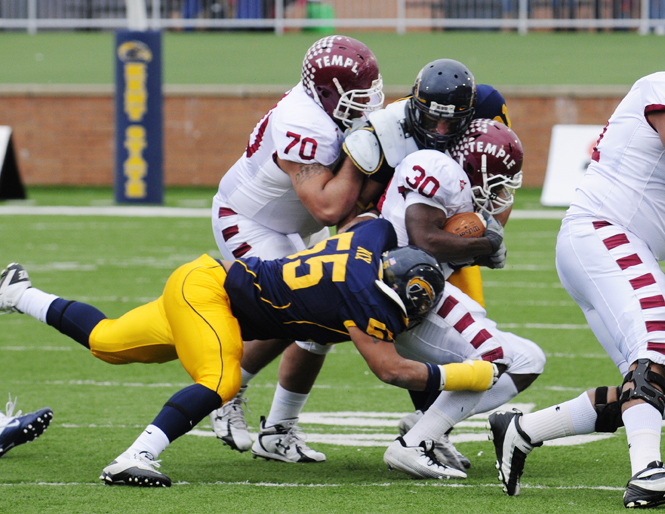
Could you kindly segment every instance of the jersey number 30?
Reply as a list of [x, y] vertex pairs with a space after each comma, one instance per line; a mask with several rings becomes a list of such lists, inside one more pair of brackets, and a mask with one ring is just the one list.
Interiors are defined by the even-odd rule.
[[414, 165], [411, 173], [405, 177], [405, 183], [414, 191], [416, 191], [426, 198], [432, 198], [441, 185], [436, 178], [427, 175], [425, 170], [420, 165]]

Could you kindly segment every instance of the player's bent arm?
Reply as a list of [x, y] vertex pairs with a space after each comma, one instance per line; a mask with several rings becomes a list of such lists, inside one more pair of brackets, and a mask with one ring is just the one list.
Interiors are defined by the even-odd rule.
[[303, 204], [317, 221], [325, 226], [333, 226], [340, 222], [351, 212], [355, 205], [363, 183], [363, 174], [358, 170], [350, 159], [345, 159], [338, 172], [334, 174], [331, 168], [318, 163], [300, 163], [276, 158], [277, 165], [290, 176], [295, 190]]
[[665, 112], [655, 112], [647, 115], [647, 118], [652, 127], [657, 131], [660, 137], [663, 146], [665, 146]]
[[338, 224], [338, 232], [359, 215], [369, 210], [373, 211], [385, 189], [385, 185], [370, 179], [366, 179], [362, 187], [356, 202], [350, 213], [342, 220]]
[[499, 377], [499, 369], [492, 363], [480, 360], [449, 364], [441, 366], [428, 363], [422, 363], [405, 359], [398, 354], [393, 344], [375, 338], [355, 327], [349, 327], [349, 333], [354, 344], [367, 363], [373, 373], [381, 380], [386, 383], [410, 390], [425, 391], [445, 390], [449, 391], [458, 390], [484, 391], [492, 387]]
[[468, 260], [478, 256], [492, 254], [492, 243], [486, 237], [470, 238], [465, 238], [445, 231], [444, 228], [447, 217], [444, 211], [429, 205], [418, 203], [407, 207], [405, 217], [405, 223], [409, 240], [409, 244], [417, 246], [430, 252], [441, 262], [455, 262]]
[[428, 370], [426, 365], [422, 363], [405, 359], [398, 355], [393, 344], [378, 339], [369, 335], [355, 327], [349, 327], [349, 333], [354, 344], [367, 363], [371, 371], [383, 382], [407, 389], [421, 391], [425, 390], [427, 383]]

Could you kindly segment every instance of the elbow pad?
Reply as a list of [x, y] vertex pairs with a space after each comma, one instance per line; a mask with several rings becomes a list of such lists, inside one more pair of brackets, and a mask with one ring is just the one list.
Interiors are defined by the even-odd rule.
[[364, 127], [352, 131], [346, 136], [343, 144], [343, 148], [346, 153], [360, 170], [367, 175], [371, 175], [379, 169], [383, 161], [383, 153], [378, 140], [373, 130], [368, 127]]

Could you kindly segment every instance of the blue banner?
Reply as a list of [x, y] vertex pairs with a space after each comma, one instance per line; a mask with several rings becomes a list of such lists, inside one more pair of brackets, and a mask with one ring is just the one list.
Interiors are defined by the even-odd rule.
[[116, 31], [116, 84], [115, 107], [116, 140], [115, 165], [115, 201], [119, 203], [163, 204], [163, 122], [162, 97], [161, 31]]

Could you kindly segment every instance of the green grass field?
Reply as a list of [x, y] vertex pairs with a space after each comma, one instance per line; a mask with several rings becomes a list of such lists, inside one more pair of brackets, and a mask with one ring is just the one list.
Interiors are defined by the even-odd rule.
[[[443, 32], [414, 32], [401, 36], [391, 32], [348, 33], [369, 45], [377, 56], [386, 86], [411, 85], [420, 67], [432, 60], [445, 57], [461, 60], [473, 71], [478, 81], [499, 86], [532, 85], [630, 85], [641, 76], [665, 69], [664, 38], [656, 36], [640, 36], [633, 32], [574, 33], [535, 32], [522, 36], [516, 33], [447, 31]], [[164, 84], [270, 84], [289, 85], [298, 81], [302, 59], [307, 49], [319, 36], [309, 33], [289, 33], [279, 37], [271, 33], [213, 32], [166, 32], [163, 39]], [[82, 32], [41, 32], [33, 36], [20, 32], [0, 32], [0, 83], [109, 84], [114, 81], [113, 32]]]
[[[212, 436], [206, 418], [195, 432], [178, 440], [162, 454], [162, 470], [176, 482], [171, 489], [151, 490], [104, 486], [98, 479], [101, 469], [126, 448], [173, 393], [192, 382], [179, 364], [112, 366], [92, 358], [81, 346], [31, 318], [17, 314], [0, 317], [0, 394], [19, 395], [19, 407], [28, 412], [49, 404], [56, 416], [49, 430], [35, 442], [15, 448], [0, 460], [0, 511], [25, 513], [186, 512], [346, 513], [350, 512], [551, 513], [599, 513], [624, 512], [621, 496], [630, 472], [624, 430], [606, 439], [568, 446], [544, 446], [529, 456], [520, 498], [505, 497], [497, 481], [492, 444], [485, 440], [484, 416], [461, 424], [451, 437], [473, 463], [467, 481], [419, 481], [386, 469], [381, 458], [386, 445], [395, 435], [398, 416], [411, 410], [407, 392], [382, 384], [373, 376], [351, 344], [340, 344], [328, 358], [304, 411], [302, 422], [312, 445], [329, 456], [326, 463], [300, 466], [264, 461], [231, 451]], [[179, 265], [207, 251], [218, 256], [208, 219], [3, 215], [0, 219], [0, 265], [17, 260], [26, 266], [36, 287], [70, 298], [92, 303], [112, 318], [159, 295], [168, 275]], [[543, 407], [572, 397], [595, 385], [619, 383], [620, 376], [591, 334], [580, 311], [560, 285], [554, 267], [554, 247], [559, 220], [512, 219], [505, 230], [510, 262], [504, 271], [483, 271], [488, 313], [502, 327], [538, 342], [548, 357], [545, 373], [514, 401], [526, 409]], [[101, 205], [113, 198], [111, 189], [87, 189], [29, 188], [29, 196], [36, 205]], [[277, 380], [275, 363], [251, 382], [248, 421], [255, 434], [260, 416], [267, 414]], [[167, 205], [209, 207], [211, 189], [167, 191]], [[518, 196], [518, 209], [536, 208], [539, 190], [523, 190]], [[365, 421], [352, 425], [339, 416], [346, 411]], [[323, 413], [339, 417], [336, 421], [324, 421]], [[368, 413], [383, 413], [372, 419]]]

